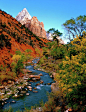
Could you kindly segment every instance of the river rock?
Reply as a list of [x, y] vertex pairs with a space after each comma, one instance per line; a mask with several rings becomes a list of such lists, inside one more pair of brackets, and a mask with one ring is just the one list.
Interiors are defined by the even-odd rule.
[[43, 111], [42, 107], [38, 107], [36, 108], [37, 112], [43, 112]]
[[41, 72], [39, 75], [39, 76], [43, 76]]
[[1, 95], [4, 95], [6, 93], [1, 93]]
[[25, 94], [28, 96], [31, 94], [27, 93]]
[[13, 82], [10, 80], [8, 80], [8, 84], [11, 84]]
[[26, 73], [31, 73], [33, 72], [27, 69], [23, 69], [23, 72]]
[[41, 84], [37, 83], [36, 86], [40, 85]]
[[28, 85], [30, 86], [32, 84], [29, 83]]
[[35, 90], [38, 88], [34, 87]]
[[13, 80], [12, 83], [13, 86], [15, 84]]
[[25, 79], [27, 82], [28, 78], [29, 77], [24, 77], [24, 81]]
[[37, 78], [32, 78], [33, 81], [37, 80], [35, 79]]
[[[55, 112], [58, 112], [61, 108], [62, 107], [58, 106], [55, 108]], [[65, 111], [64, 110], [64, 112], [65, 112]]]
[[20, 96], [23, 96], [23, 94], [20, 94]]
[[21, 90], [23, 88], [20, 86], [17, 88]]
[[29, 75], [29, 78], [35, 78], [36, 80], [40, 80], [40, 76], [38, 75]]
[[57, 84], [56, 83], [52, 83], [51, 85], [51, 89], [53, 93], [54, 92], [58, 91], [59, 88]]
[[32, 92], [37, 93], [39, 91], [34, 91]]
[[28, 89], [32, 89], [32, 87], [31, 86], [27, 86]]
[[2, 105], [4, 105], [4, 102], [2, 102]]
[[17, 98], [21, 95], [16, 94], [12, 97]]
[[54, 71], [52, 74], [52, 78], [54, 78], [56, 74]]
[[16, 103], [13, 99], [12, 103]]
[[27, 92], [25, 91], [21, 91], [21, 94], [25, 94]]
[[13, 93], [10, 92], [8, 93], [7, 94], [7, 95], [11, 95]]
[[32, 91], [32, 89], [29, 89], [29, 91]]
[[37, 110], [33, 109], [32, 108], [32, 112], [39, 112]]
[[51, 85], [51, 83], [47, 83], [47, 85]]
[[43, 84], [44, 81], [43, 82], [41, 79], [40, 84]]
[[28, 85], [28, 82], [26, 82], [25, 85]]
[[0, 86], [0, 90], [2, 89], [6, 89], [5, 88], [4, 86]]

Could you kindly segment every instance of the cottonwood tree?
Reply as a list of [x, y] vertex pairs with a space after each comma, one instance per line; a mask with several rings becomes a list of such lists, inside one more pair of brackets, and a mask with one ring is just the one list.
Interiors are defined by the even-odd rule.
[[68, 38], [71, 42], [71, 39], [73, 39], [77, 36], [76, 35], [80, 36], [78, 35], [82, 36], [82, 32], [86, 30], [86, 15], [82, 16], [81, 15], [75, 19], [73, 18], [69, 20], [66, 21], [63, 25], [65, 29], [66, 30], [68, 35], [67, 40]]

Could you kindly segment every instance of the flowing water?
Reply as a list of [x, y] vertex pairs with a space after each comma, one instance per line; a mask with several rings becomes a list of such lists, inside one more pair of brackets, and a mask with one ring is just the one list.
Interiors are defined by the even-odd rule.
[[[12, 107], [13, 111], [14, 112], [16, 112], [19, 108], [19, 110], [23, 111], [25, 107], [30, 108], [30, 107], [36, 105], [34, 104], [39, 104], [39, 103], [42, 99], [44, 103], [48, 100], [47, 96], [47, 92], [49, 92], [50, 94], [51, 90], [51, 85], [48, 85], [48, 83], [52, 83], [53, 81], [52, 77], [51, 79], [48, 73], [42, 71], [36, 70], [35, 71], [34, 66], [33, 66], [29, 65], [31, 66], [26, 66], [26, 69], [28, 69], [33, 72], [31, 73], [37, 75], [41, 73], [42, 73], [43, 76], [41, 76], [41, 80], [45, 81], [43, 82], [44, 83], [37, 86], [35, 85], [38, 83], [40, 83], [40, 81], [34, 82], [30, 82], [31, 84], [32, 89], [35, 91], [33, 88], [36, 87], [37, 89], [35, 90], [39, 92], [35, 93], [33, 91], [29, 91], [28, 89], [28, 93], [31, 95], [28, 96], [24, 95], [23, 97], [14, 99], [11, 98], [7, 100], [8, 103], [3, 106], [3, 111], [5, 109], [9, 109], [9, 107]], [[35, 63], [39, 60], [33, 60], [33, 63]], [[16, 103], [12, 103], [13, 99]]]

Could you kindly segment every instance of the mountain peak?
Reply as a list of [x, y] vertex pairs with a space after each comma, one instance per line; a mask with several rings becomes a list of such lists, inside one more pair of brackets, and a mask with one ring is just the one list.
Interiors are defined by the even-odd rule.
[[27, 11], [27, 9], [25, 7], [23, 10]]
[[32, 18], [25, 7], [20, 13], [19, 11], [19, 13], [16, 17], [17, 21], [19, 21], [22, 25], [26, 25], [24, 26], [26, 27], [35, 34], [40, 37], [46, 38], [46, 31], [45, 31], [43, 22], [38, 21], [37, 17], [33, 16]]
[[27, 19], [31, 20], [30, 19], [32, 18], [30, 14], [28, 12], [26, 8], [25, 8], [20, 12], [19, 13], [15, 18], [16, 19], [18, 19], [16, 20], [20, 22], [21, 20], [25, 21]]

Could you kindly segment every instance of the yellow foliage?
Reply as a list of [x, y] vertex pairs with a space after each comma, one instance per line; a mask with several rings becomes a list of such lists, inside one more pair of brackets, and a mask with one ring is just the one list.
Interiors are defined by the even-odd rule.
[[77, 84], [80, 85], [81, 85], [81, 82], [78, 80]]
[[62, 89], [63, 92], [67, 90], [64, 86]]
[[17, 54], [13, 55], [12, 60], [16, 62], [20, 59], [21, 59], [21, 55], [15, 55]]
[[40, 55], [41, 56], [43, 56], [43, 53], [40, 49], [36, 48], [35, 49], [36, 53]]
[[69, 87], [68, 92], [71, 92], [73, 90], [70, 88]]
[[65, 86], [64, 85], [64, 83], [61, 83], [61, 87]]
[[67, 61], [70, 60], [68, 56], [65, 56], [65, 57]]

